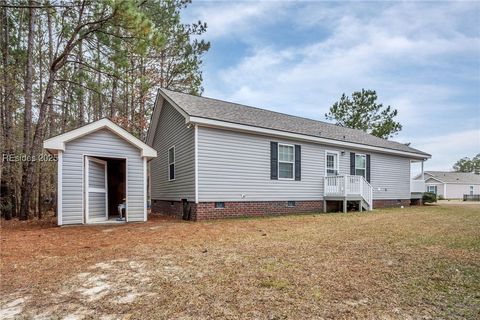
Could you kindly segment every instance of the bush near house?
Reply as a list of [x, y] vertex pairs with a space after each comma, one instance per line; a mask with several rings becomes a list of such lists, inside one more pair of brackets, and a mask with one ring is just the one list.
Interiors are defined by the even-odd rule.
[[437, 198], [436, 194], [428, 192], [426, 192], [423, 194], [422, 201], [424, 203], [433, 203], [437, 202]]

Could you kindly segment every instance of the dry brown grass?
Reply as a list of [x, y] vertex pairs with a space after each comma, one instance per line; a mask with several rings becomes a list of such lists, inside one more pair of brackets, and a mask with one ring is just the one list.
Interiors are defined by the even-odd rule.
[[148, 223], [117, 226], [71, 227], [57, 228], [50, 224], [3, 222], [1, 233], [1, 267], [0, 314], [28, 318], [39, 315], [45, 318], [63, 317], [152, 319], [243, 318], [277, 319], [316, 318], [383, 318], [390, 319], [421, 318], [478, 318], [480, 310], [480, 206], [456, 206], [450, 205], [381, 210], [370, 213], [326, 214], [192, 223], [152, 218]]

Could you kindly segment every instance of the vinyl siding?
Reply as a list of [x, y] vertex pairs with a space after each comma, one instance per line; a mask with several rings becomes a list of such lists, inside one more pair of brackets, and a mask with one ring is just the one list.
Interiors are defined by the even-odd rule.
[[425, 192], [429, 191], [428, 190], [428, 186], [437, 186], [437, 196], [444, 196], [444, 194], [445, 188], [444, 183], [440, 182], [439, 181], [434, 179], [428, 178], [427, 174], [425, 177], [426, 178], [425, 183]]
[[[345, 155], [339, 155], [339, 171], [341, 175], [350, 174], [350, 151], [358, 153], [366, 153], [360, 151], [330, 147], [322, 145], [268, 137], [264, 136], [204, 127], [198, 127], [198, 167], [199, 201], [273, 201], [302, 200], [318, 200], [323, 199], [323, 181], [325, 173], [325, 150], [340, 151], [345, 151]], [[371, 181], [374, 188], [374, 199], [410, 199], [410, 159], [378, 153], [369, 153], [371, 157]], [[270, 141], [276, 141], [280, 143], [295, 144], [301, 144], [301, 168], [302, 172], [301, 181], [287, 180], [270, 180]]]
[[89, 195], [89, 219], [104, 218], [105, 218], [106, 202], [106, 200], [105, 193], [94, 192], [90, 192]]
[[463, 195], [468, 194], [466, 195], [470, 194], [470, 186], [474, 186], [474, 194], [480, 194], [480, 185], [468, 184], [462, 184], [448, 183], [446, 186], [446, 198], [449, 199], [459, 199], [463, 198]]
[[62, 220], [63, 224], [78, 224], [83, 223], [83, 181], [84, 155], [88, 155], [102, 157], [127, 157], [128, 205], [128, 221], [144, 221], [144, 202], [143, 193], [144, 187], [143, 183], [144, 179], [143, 174], [143, 160], [140, 154], [140, 150], [107, 129], [102, 129], [74, 140], [66, 143], [66, 149], [63, 156], [63, 170], [62, 184], [63, 198], [62, 202], [63, 210]]
[[[184, 117], [172, 107], [169, 103], [165, 101], [160, 113], [159, 119], [153, 142], [153, 147], [157, 152], [157, 158], [153, 159], [150, 164], [151, 172], [151, 193], [152, 199], [159, 200], [179, 200], [185, 198], [191, 201], [195, 201], [195, 169], [194, 128], [187, 128]], [[175, 180], [169, 181], [168, 170], [168, 150], [175, 145]]]

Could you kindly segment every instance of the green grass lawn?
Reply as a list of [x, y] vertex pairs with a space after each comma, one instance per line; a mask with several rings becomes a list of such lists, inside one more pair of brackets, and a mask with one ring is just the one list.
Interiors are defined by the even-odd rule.
[[[440, 318], [477, 319], [480, 311], [480, 205], [443, 205], [394, 209], [386, 209], [360, 213], [343, 213], [229, 220], [195, 223], [151, 218], [147, 224], [131, 224], [115, 227], [109, 226], [56, 228], [47, 226], [4, 223], [2, 227], [1, 274], [2, 278], [0, 314], [29, 317], [36, 314], [54, 317], [72, 316], [96, 318], [102, 315], [121, 319], [125, 317], [133, 319], [176, 318], [188, 319], [221, 318], [290, 319], [307, 318]], [[18, 245], [32, 242], [36, 245]]]

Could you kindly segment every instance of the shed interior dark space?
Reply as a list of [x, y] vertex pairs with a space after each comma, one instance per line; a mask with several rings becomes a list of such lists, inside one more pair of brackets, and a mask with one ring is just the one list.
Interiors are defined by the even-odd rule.
[[[100, 158], [101, 159], [107, 161], [107, 168], [108, 198], [108, 219], [114, 219], [119, 218], [119, 211], [118, 206], [124, 202], [126, 197], [126, 159]], [[125, 218], [125, 211], [121, 217]]]

